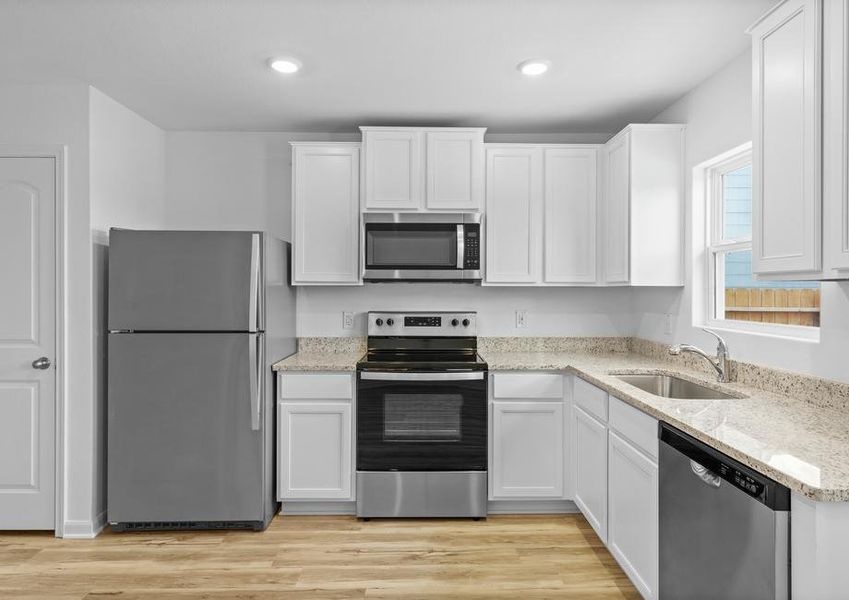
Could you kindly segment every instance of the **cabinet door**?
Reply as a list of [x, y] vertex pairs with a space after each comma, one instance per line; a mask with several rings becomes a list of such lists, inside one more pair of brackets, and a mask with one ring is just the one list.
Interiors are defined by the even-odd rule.
[[535, 283], [540, 281], [541, 267], [541, 209], [542, 197], [541, 184], [542, 150], [538, 148], [489, 147], [486, 151], [487, 186], [486, 193], [486, 281], [496, 283]]
[[585, 412], [576, 405], [573, 409], [573, 447], [574, 499], [576, 504], [603, 542], [607, 543], [607, 452], [608, 448], [607, 435], [607, 427]]
[[433, 210], [479, 210], [482, 203], [484, 181], [483, 132], [465, 132], [431, 131], [426, 133], [427, 175], [426, 208]]
[[630, 196], [630, 132], [626, 132], [613, 140], [605, 147], [604, 200], [605, 218], [603, 230], [604, 248], [604, 282], [609, 283], [627, 283], [629, 279], [629, 263], [630, 231], [629, 218]]
[[406, 129], [392, 130], [366, 130], [363, 133], [365, 209], [387, 209], [414, 210], [421, 207], [423, 183], [421, 144], [421, 131]]
[[823, 190], [825, 238], [824, 243], [824, 261], [826, 268], [841, 270], [834, 277], [841, 279], [849, 278], [849, 71], [849, 9], [845, 0], [827, 0], [824, 15], [825, 30], [824, 85], [824, 147]]
[[597, 200], [597, 150], [593, 148], [564, 148], [560, 149], [545, 149], [544, 157], [544, 281], [550, 283], [596, 283], [596, 222]]
[[491, 471], [492, 485], [491, 495], [493, 499], [506, 498], [563, 498], [564, 488], [564, 471], [563, 467], [564, 443], [563, 402], [505, 402], [497, 401], [492, 403], [492, 429], [493, 447]]
[[760, 275], [815, 272], [821, 268], [821, 126], [821, 8], [819, 0], [788, 0], [752, 28], [754, 128], [753, 149], [753, 272]]
[[294, 273], [293, 284], [359, 284], [359, 148], [351, 146], [295, 146], [293, 153], [293, 222], [294, 234], [293, 255]]
[[279, 403], [278, 418], [279, 477], [278, 488], [279, 499], [352, 499], [352, 422], [350, 402], [313, 402]]
[[658, 465], [612, 431], [609, 435], [609, 498], [608, 547], [645, 599], [657, 599], [658, 564]]

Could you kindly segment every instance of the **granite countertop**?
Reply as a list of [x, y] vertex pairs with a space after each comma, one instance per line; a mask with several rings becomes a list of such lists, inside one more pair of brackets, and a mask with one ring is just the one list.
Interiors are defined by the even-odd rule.
[[355, 371], [357, 362], [365, 355], [363, 351], [345, 352], [300, 351], [276, 363], [271, 367], [276, 371]]
[[[630, 352], [589, 353], [585, 352], [487, 352], [481, 353], [492, 371], [543, 370], [571, 372], [658, 419], [664, 421], [813, 500], [830, 502], [849, 501], [849, 412], [835, 408], [818, 406], [811, 402], [737, 383], [717, 384], [702, 372], [671, 364], [664, 360]], [[612, 373], [660, 373], [673, 374], [742, 397], [722, 400], [680, 400], [658, 397], [618, 380]]]

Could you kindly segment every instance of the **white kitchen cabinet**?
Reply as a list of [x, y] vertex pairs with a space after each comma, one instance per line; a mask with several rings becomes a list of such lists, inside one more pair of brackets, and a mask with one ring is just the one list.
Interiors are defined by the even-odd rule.
[[658, 464], [613, 430], [611, 425], [608, 447], [609, 472], [608, 499], [608, 548], [645, 599], [654, 599], [658, 597]]
[[538, 147], [519, 145], [490, 146], [486, 148], [486, 274], [486, 283], [533, 284], [541, 280], [542, 192], [542, 149]]
[[820, 0], [786, 0], [764, 16], [748, 30], [752, 37], [754, 126], [753, 139], [753, 244], [752, 267], [754, 273], [762, 276], [819, 273], [822, 265], [821, 133], [822, 89], [822, 9]]
[[576, 405], [573, 409], [572, 432], [573, 441], [572, 445], [574, 501], [603, 542], [607, 542], [608, 529], [607, 520], [608, 488], [608, 434], [607, 425], [601, 422]]
[[364, 208], [382, 210], [414, 210], [420, 207], [424, 191], [422, 166], [422, 134], [419, 129], [405, 128], [361, 127], [364, 164], [363, 174], [364, 186]]
[[293, 231], [293, 285], [357, 285], [361, 283], [359, 264], [359, 144], [329, 143], [292, 143], [293, 169], [292, 189]]
[[457, 210], [476, 211], [481, 209], [484, 182], [483, 163], [483, 128], [360, 127], [363, 137], [363, 208], [367, 210], [388, 211], [452, 211]]
[[683, 125], [657, 124], [631, 124], [605, 144], [602, 154], [603, 190], [603, 222], [600, 232], [603, 242], [603, 282], [609, 285], [654, 286], [681, 286], [684, 282], [684, 246]]
[[823, 257], [826, 279], [849, 279], [849, 71], [849, 7], [844, 0], [826, 0], [824, 7], [824, 75], [823, 149], [823, 212], [824, 236]]
[[483, 129], [467, 130], [439, 130], [425, 130], [427, 182], [426, 187], [426, 209], [431, 210], [459, 210], [478, 211], [482, 206], [484, 183], [484, 150], [483, 139], [484, 133]]
[[486, 245], [487, 251], [486, 284], [537, 285], [591, 285], [596, 283], [598, 145], [489, 144], [486, 150]]
[[543, 246], [544, 282], [551, 284], [594, 284], [597, 280], [596, 264], [597, 226], [597, 149], [593, 146], [573, 146], [568, 147], [544, 149], [544, 176], [543, 203], [544, 237]]
[[278, 500], [354, 500], [353, 476], [354, 472], [353, 419], [353, 376], [349, 373], [319, 373], [286, 372], [278, 374], [277, 454], [278, 474]]
[[564, 495], [564, 406], [562, 401], [520, 401], [512, 402], [496, 401], [492, 403], [492, 454], [490, 470], [492, 484], [491, 499], [539, 498], [562, 499]]

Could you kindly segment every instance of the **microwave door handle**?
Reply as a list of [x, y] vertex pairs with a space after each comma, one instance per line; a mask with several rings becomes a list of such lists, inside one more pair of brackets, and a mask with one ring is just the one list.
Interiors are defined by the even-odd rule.
[[456, 268], [461, 271], [464, 267], [464, 224], [457, 224], [457, 263]]

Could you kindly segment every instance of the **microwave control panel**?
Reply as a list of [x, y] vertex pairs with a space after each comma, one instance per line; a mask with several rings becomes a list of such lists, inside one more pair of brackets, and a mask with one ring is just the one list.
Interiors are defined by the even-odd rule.
[[480, 224], [470, 225], [467, 224], [464, 229], [464, 269], [476, 270], [480, 269]]

